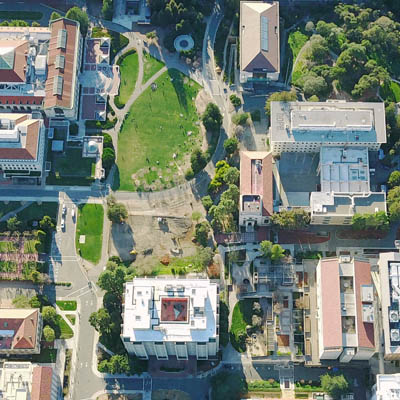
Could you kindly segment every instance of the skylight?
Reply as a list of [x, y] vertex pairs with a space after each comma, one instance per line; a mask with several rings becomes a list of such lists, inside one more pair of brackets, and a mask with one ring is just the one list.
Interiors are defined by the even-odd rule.
[[57, 48], [61, 48], [65, 49], [66, 48], [67, 32], [66, 30], [62, 29], [61, 28], [58, 32], [57, 39]]
[[59, 75], [55, 75], [57, 76], [54, 76], [53, 87], [53, 95], [60, 95], [61, 97], [63, 90], [63, 77]]
[[261, 49], [264, 51], [268, 51], [268, 20], [265, 16], [261, 16], [260, 27], [261, 33], [260, 37], [261, 43]]

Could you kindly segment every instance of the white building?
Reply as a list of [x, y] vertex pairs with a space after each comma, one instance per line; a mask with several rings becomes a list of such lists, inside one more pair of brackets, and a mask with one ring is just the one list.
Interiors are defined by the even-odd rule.
[[370, 270], [370, 265], [368, 261], [359, 259], [353, 259], [348, 256], [343, 256], [339, 258], [320, 260], [317, 269], [317, 313], [319, 357], [322, 360], [335, 360], [339, 358], [340, 362], [346, 363], [352, 360], [369, 360], [375, 352], [374, 325], [374, 310], [373, 305], [374, 295]]
[[372, 387], [371, 396], [370, 400], [400, 400], [400, 374], [398, 373], [396, 374], [378, 374], [376, 377], [376, 384]]
[[381, 144], [386, 142], [386, 128], [384, 103], [374, 103], [330, 101], [326, 102], [271, 102], [271, 125], [270, 129], [272, 150], [275, 155], [285, 152], [319, 152], [321, 146], [349, 146], [366, 147], [370, 150], [378, 150]]
[[207, 279], [168, 279], [146, 278], [134, 278], [132, 282], [126, 282], [123, 310], [123, 324], [121, 338], [128, 353], [133, 354], [142, 359], [147, 359], [153, 356], [160, 360], [165, 360], [172, 356], [180, 360], [186, 360], [190, 357], [195, 357], [199, 360], [204, 360], [216, 358], [219, 347], [219, 288], [217, 283], [213, 283]]
[[322, 146], [320, 149], [320, 161], [318, 169], [320, 176], [321, 188], [319, 192], [312, 192], [310, 196], [311, 224], [351, 225], [353, 214], [371, 214], [381, 211], [386, 212], [386, 194], [383, 192], [370, 192], [370, 181], [368, 151], [368, 147], [350, 147]]
[[45, 127], [42, 119], [33, 119], [31, 114], [9, 113], [0, 113], [0, 168], [5, 177], [41, 177], [43, 168], [44, 159], [45, 137]]
[[384, 335], [384, 356], [386, 360], [400, 360], [400, 254], [396, 252], [380, 253], [378, 263], [379, 267], [380, 285], [380, 295], [382, 314], [382, 327]]

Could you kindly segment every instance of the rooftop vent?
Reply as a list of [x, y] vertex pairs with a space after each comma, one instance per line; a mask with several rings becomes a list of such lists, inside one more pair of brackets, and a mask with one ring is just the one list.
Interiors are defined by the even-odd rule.
[[397, 311], [395, 310], [390, 310], [389, 313], [389, 318], [390, 322], [398, 322], [399, 320], [399, 315]]
[[400, 333], [399, 329], [391, 329], [390, 333], [391, 341], [400, 341]]

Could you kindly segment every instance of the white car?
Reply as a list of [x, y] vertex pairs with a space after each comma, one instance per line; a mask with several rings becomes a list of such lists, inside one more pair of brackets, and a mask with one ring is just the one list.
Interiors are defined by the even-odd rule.
[[75, 220], [75, 208], [72, 208], [71, 215], [73, 220], [74, 218]]
[[64, 230], [65, 228], [65, 220], [63, 217], [61, 220], [61, 229]]
[[66, 215], [67, 209], [65, 204], [63, 204], [62, 211], [62, 215]]

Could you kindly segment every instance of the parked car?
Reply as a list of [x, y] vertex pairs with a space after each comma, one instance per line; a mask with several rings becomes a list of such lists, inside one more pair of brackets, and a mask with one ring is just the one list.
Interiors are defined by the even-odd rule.
[[73, 220], [75, 220], [75, 208], [72, 208], [71, 215]]
[[63, 217], [61, 220], [61, 229], [64, 230], [65, 228], [65, 220]]
[[66, 205], [64, 204], [63, 203], [62, 211], [62, 215], [66, 215], [67, 209]]

